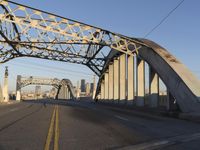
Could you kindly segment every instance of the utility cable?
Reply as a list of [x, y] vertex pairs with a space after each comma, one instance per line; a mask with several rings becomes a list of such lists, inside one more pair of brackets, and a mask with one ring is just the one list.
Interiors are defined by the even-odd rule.
[[176, 7], [171, 10], [158, 24], [147, 33], [144, 37], [145, 38], [148, 36], [160, 26], [172, 13], [180, 6], [181, 6], [181, 4], [186, 0], [183, 0], [179, 2], [177, 6], [176, 4]]

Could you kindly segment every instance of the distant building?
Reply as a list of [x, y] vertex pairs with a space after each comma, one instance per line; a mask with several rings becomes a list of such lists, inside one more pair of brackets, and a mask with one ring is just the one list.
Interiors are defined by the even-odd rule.
[[86, 83], [86, 96], [90, 96], [90, 84], [88, 83]]
[[81, 92], [86, 92], [86, 90], [85, 79], [81, 79]]
[[94, 83], [90, 83], [90, 92], [92, 95], [94, 88]]

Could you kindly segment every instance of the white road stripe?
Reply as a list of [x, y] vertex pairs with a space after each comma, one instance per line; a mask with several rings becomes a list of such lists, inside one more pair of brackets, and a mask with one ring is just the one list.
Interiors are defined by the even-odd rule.
[[5, 112], [2, 112], [0, 115], [1, 116], [8, 114], [11, 112], [17, 111], [18, 110], [22, 108], [25, 108], [23, 107], [17, 107], [19, 108], [14, 108], [9, 110]]
[[10, 112], [15, 111], [21, 109], [19, 108], [14, 108], [10, 110]]
[[115, 115], [115, 117], [121, 120], [128, 121], [130, 121], [128, 119], [117, 115]]
[[130, 146], [129, 146], [122, 148], [117, 149], [119, 150], [134, 150], [132, 149], [137, 150], [152, 150], [165, 147], [168, 146], [173, 145], [177, 143], [183, 143], [191, 141], [198, 139], [200, 139], [200, 133], [196, 133], [194, 134], [188, 135], [174, 136], [176, 137], [169, 138], [165, 140], [156, 141], [148, 142], [143, 143]]

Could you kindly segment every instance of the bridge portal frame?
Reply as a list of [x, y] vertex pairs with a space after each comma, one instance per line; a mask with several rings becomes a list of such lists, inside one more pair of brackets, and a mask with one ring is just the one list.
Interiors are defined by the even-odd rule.
[[[57, 89], [57, 93], [55, 97], [55, 99], [58, 99], [58, 97], [63, 99], [73, 99], [75, 98], [75, 94], [72, 83], [71, 82], [69, 79], [66, 79], [60, 80], [56, 78], [53, 79], [49, 78], [33, 77], [34, 76], [27, 77], [23, 77], [20, 75], [17, 76], [16, 89], [16, 100], [19, 101], [21, 100], [21, 89], [29, 85], [47, 85], [55, 87]], [[62, 95], [59, 97], [59, 93], [60, 95], [62, 90]], [[67, 91], [67, 96], [65, 96], [66, 94]]]

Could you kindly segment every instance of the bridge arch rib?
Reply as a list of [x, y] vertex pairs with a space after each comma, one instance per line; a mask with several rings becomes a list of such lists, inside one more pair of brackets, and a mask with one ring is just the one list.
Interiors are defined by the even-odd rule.
[[[149, 66], [155, 71], [165, 84], [167, 88], [170, 93], [176, 100], [181, 111], [185, 113], [190, 113], [194, 112], [199, 113], [200, 111], [200, 82], [197, 77], [194, 76], [185, 65], [184, 65], [168, 52], [168, 51], [157, 44], [149, 40], [145, 39], [138, 39], [149, 47], [143, 46], [138, 52], [137, 58], [141, 59], [148, 63]], [[108, 56], [103, 71], [102, 75], [100, 77], [97, 89], [97, 93], [96, 96], [100, 96], [97, 98], [101, 99], [100, 95], [97, 95], [102, 91], [104, 95], [102, 99], [110, 99], [108, 95], [106, 95], [105, 90], [106, 86], [107, 86], [107, 89], [113, 88], [111, 87], [105, 84], [107, 79], [106, 79], [110, 69], [110, 65], [114, 65], [116, 59], [120, 59], [123, 54], [113, 49]], [[118, 82], [119, 86], [117, 90], [120, 92], [120, 81], [116, 81], [114, 75], [114, 82]], [[127, 81], [125, 89], [128, 90], [129, 86], [128, 82], [131, 81]], [[126, 99], [128, 99], [128, 93], [126, 93]], [[116, 96], [120, 101], [120, 95]], [[118, 80], [123, 80], [119, 76]], [[137, 99], [138, 95], [135, 95], [135, 99]], [[128, 80], [128, 74], [125, 78]], [[126, 75], [129, 72], [126, 70]], [[126, 60], [128, 61], [128, 56]], [[113, 92], [114, 89], [110, 91]], [[119, 72], [121, 71], [119, 68]], [[114, 88], [116, 88], [114, 84]], [[134, 93], [134, 89], [132, 92]], [[111, 95], [112, 98], [115, 99]], [[120, 62], [119, 67], [120, 69]], [[138, 89], [135, 90], [138, 91]], [[112, 72], [115, 73], [117, 72]], [[134, 81], [137, 82], [139, 81]], [[120, 72], [119, 75], [120, 76]]]
[[190, 70], [172, 55], [165, 49], [160, 46], [157, 44], [149, 40], [141, 40], [145, 43], [151, 48], [142, 48], [140, 52], [139, 51], [139, 56], [143, 58], [146, 61], [154, 68], [166, 85], [170, 92], [177, 101], [179, 106], [180, 106], [181, 111], [186, 112], [200, 112], [200, 82], [197, 77], [192, 74]]
[[74, 88], [72, 82], [68, 79], [62, 79], [58, 87], [58, 91], [56, 97], [57, 100], [59, 98], [59, 94], [64, 90], [65, 90], [66, 87], [69, 95], [70, 95], [71, 99], [75, 99], [75, 93]]

